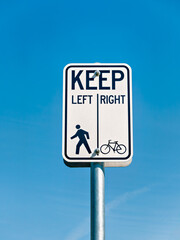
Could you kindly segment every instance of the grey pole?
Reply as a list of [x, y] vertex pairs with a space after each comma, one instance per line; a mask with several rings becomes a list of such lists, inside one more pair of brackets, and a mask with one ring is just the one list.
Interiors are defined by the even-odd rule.
[[105, 238], [105, 213], [104, 194], [104, 164], [102, 163], [91, 163], [91, 240], [104, 240]]

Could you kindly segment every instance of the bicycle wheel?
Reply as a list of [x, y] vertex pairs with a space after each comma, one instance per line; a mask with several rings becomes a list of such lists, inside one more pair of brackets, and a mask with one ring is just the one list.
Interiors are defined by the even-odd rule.
[[119, 144], [116, 149], [116, 151], [120, 154], [124, 154], [126, 151], [126, 146], [122, 144]]
[[106, 144], [105, 144], [100, 147], [100, 151], [104, 154], [108, 154], [110, 151], [110, 146]]

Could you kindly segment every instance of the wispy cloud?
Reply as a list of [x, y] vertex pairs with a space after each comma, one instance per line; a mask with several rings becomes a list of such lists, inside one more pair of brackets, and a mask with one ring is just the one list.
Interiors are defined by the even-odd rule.
[[[148, 187], [144, 187], [144, 188], [137, 189], [133, 191], [127, 192], [119, 196], [110, 202], [106, 204], [105, 209], [106, 209], [106, 213], [107, 215], [109, 214], [111, 210], [115, 209], [120, 204], [126, 202], [131, 199], [137, 197], [137, 196], [147, 192], [149, 189]], [[69, 234], [65, 239], [66, 240], [79, 240], [83, 238], [84, 237], [89, 234], [90, 230], [90, 217], [86, 218], [85, 218], [83, 222], [82, 222], [70, 233]]]
[[66, 240], [78, 240], [85, 236], [89, 234], [90, 218], [90, 217], [86, 218], [85, 217], [84, 221], [79, 224], [65, 239]]
[[149, 188], [148, 187], [144, 187], [144, 188], [139, 189], [129, 192], [127, 192], [119, 196], [110, 202], [106, 204], [106, 212], [107, 214], [112, 210], [117, 207], [118, 207], [118, 205], [127, 201], [133, 198], [134, 198], [139, 195], [147, 192], [148, 190], [149, 192]]

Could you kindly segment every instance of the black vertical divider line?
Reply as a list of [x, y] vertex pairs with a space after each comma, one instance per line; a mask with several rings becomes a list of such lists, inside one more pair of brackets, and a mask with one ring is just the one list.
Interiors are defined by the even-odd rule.
[[97, 94], [97, 148], [99, 148], [99, 94]]

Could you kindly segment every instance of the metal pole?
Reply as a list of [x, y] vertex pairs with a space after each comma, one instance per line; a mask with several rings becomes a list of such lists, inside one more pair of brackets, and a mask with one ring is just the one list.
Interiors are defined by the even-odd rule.
[[104, 164], [102, 163], [91, 163], [91, 240], [104, 240], [105, 238], [105, 213], [104, 194]]

